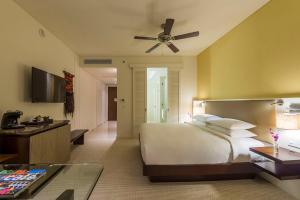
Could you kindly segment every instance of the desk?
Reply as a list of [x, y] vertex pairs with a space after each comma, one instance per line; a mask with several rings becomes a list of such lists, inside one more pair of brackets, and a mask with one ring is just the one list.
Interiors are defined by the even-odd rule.
[[60, 121], [54, 121], [54, 123], [46, 125], [34, 126], [26, 126], [25, 128], [19, 129], [6, 130], [0, 129], [0, 154], [17, 154], [16, 161], [13, 163], [24, 164], [54, 163], [65, 163], [69, 160], [70, 156], [71, 146], [70, 141], [71, 135], [69, 121], [65, 120]]

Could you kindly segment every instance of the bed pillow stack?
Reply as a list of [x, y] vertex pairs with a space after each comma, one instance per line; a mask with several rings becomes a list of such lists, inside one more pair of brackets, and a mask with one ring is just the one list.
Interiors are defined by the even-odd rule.
[[204, 122], [204, 123], [215, 120], [219, 119], [223, 119], [220, 117], [215, 115], [207, 114], [198, 114], [200, 115], [196, 115], [193, 117], [193, 121], [200, 122]]
[[258, 136], [247, 129], [255, 128], [255, 126], [253, 124], [239, 120], [227, 118], [220, 118], [222, 119], [218, 119], [210, 121], [207, 122], [209, 128], [227, 135], [234, 138], [244, 138], [253, 137]]

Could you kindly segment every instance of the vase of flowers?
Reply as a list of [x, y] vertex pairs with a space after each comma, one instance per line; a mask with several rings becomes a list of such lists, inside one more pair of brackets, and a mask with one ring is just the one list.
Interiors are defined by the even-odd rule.
[[270, 128], [270, 130], [269, 130], [271, 135], [273, 139], [274, 144], [273, 142], [274, 153], [275, 151], [276, 155], [279, 151], [279, 146], [278, 142], [279, 138], [279, 134], [275, 132]]

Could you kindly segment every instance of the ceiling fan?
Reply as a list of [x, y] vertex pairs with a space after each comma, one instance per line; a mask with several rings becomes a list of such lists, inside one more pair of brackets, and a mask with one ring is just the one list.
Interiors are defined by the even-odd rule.
[[135, 36], [134, 39], [145, 40], [150, 40], [157, 41], [159, 42], [145, 52], [148, 53], [150, 53], [151, 52], [162, 44], [164, 44], [168, 46], [174, 53], [176, 53], [180, 50], [170, 41], [175, 40], [179, 40], [188, 38], [195, 37], [199, 36], [199, 31], [193, 32], [188, 33], [174, 36], [171, 35], [171, 31], [175, 20], [173, 19], [167, 18], [164, 24], [161, 25], [161, 27], [164, 31], [162, 33], [158, 34], [158, 37], [151, 37], [139, 36]]

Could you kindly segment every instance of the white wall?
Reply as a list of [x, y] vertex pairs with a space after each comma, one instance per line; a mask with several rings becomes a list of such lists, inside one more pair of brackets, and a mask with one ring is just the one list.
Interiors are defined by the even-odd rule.
[[[196, 88], [197, 72], [196, 57], [192, 56], [188, 57], [172, 56], [167, 56], [127, 57], [97, 57], [89, 57], [92, 58], [111, 58], [113, 61], [112, 65], [93, 65], [93, 67], [117, 67], [118, 71], [118, 98], [124, 98], [126, 102], [118, 102], [118, 137], [133, 137], [132, 126], [132, 70], [129, 66], [132, 64], [181, 64], [183, 68], [181, 71], [180, 104], [180, 122], [184, 121], [189, 112], [192, 112], [192, 101], [193, 97], [196, 97]], [[85, 57], [80, 57], [80, 67], [91, 67], [88, 65], [84, 65], [82, 61]]]
[[[11, 0], [0, 0], [0, 70], [0, 119], [2, 114], [8, 110], [14, 110], [18, 109], [24, 112], [23, 120], [29, 117], [39, 115], [48, 115], [56, 119], [65, 119], [64, 112], [64, 108], [63, 104], [51, 103], [31, 103], [30, 95], [31, 81], [31, 66], [36, 66], [51, 73], [62, 76], [64, 70], [74, 73], [78, 65], [77, 55], [33, 18]], [[45, 30], [45, 37], [40, 37], [39, 32], [40, 27]], [[75, 121], [72, 120], [72, 128], [75, 128]]]
[[76, 100], [77, 102], [76, 107], [77, 111], [75, 113], [75, 119], [79, 119], [78, 128], [82, 128], [91, 130], [95, 128], [106, 121], [106, 100], [107, 96], [106, 87], [104, 84], [82, 68], [78, 69], [77, 77], [78, 85], [77, 89], [78, 95], [76, 95]]
[[96, 101], [97, 113], [96, 112], [97, 118], [97, 126], [101, 125], [102, 124], [107, 121], [107, 112], [106, 114], [107, 106], [107, 92], [106, 85], [100, 81], [98, 81], [97, 86], [96, 96], [97, 95]]

